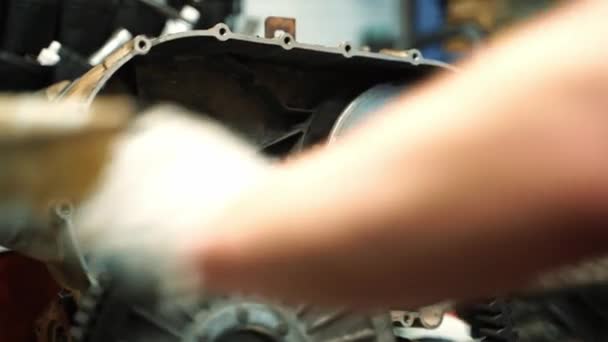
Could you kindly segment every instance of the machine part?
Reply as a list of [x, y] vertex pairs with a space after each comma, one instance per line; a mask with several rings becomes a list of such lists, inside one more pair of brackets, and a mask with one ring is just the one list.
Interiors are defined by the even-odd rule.
[[[353, 99], [366, 90], [381, 84], [410, 84], [449, 67], [442, 63], [418, 58], [404, 58], [355, 50], [348, 44], [334, 48], [300, 44], [289, 34], [270, 39], [233, 34], [225, 24], [219, 24], [210, 30], [185, 32], [152, 39], [140, 36], [118, 50], [63, 91], [62, 99], [77, 98], [94, 105], [101, 95], [131, 95], [143, 109], [159, 102], [171, 102], [210, 116], [244, 137], [266, 154], [281, 158], [304, 148], [313, 123], [324, 122], [324, 126], [333, 126], [333, 120], [319, 120], [320, 116], [337, 117]], [[88, 265], [99, 273], [105, 270], [112, 284], [92, 287], [90, 293], [82, 299], [74, 336], [77, 341], [195, 341], [205, 335], [210, 341], [223, 342], [232, 340], [275, 341], [390, 341], [394, 339], [389, 314], [378, 316], [360, 315], [341, 310], [329, 314], [304, 306], [294, 309], [245, 298], [208, 296], [201, 299], [201, 306], [167, 309], [181, 302], [156, 288], [157, 281], [142, 281], [135, 292], [127, 280], [120, 280], [121, 271], [114, 271], [112, 265], [101, 265], [92, 259]]]
[[389, 318], [385, 315], [360, 315], [343, 310], [331, 311], [320, 311], [305, 305], [293, 308], [240, 297], [215, 297], [203, 298], [196, 306], [181, 306], [170, 313], [158, 310], [159, 303], [147, 301], [142, 297], [124, 292], [118, 287], [105, 285], [101, 287], [94, 286], [82, 300], [81, 310], [75, 315], [77, 326], [71, 331], [75, 342], [152, 341], [207, 342], [256, 341], [266, 342], [278, 341], [292, 342], [321, 341], [368, 341], [385, 342], [394, 341]]
[[2, 168], [0, 179], [0, 245], [52, 265], [59, 270], [71, 287], [86, 288], [82, 257], [74, 238], [74, 233], [69, 214], [71, 206], [61, 205], [53, 208], [49, 217], [49, 202], [59, 198], [69, 198], [77, 203], [83, 199], [96, 180], [104, 163], [109, 144], [128, 121], [128, 102], [119, 102], [112, 105], [111, 110], [90, 108], [85, 112], [81, 103], [66, 102], [51, 104], [43, 97], [8, 98], [0, 99], [2, 106], [0, 112], [0, 152]]
[[435, 306], [430, 306], [422, 308], [418, 310], [419, 315], [418, 316], [422, 326], [428, 329], [434, 329], [438, 327], [442, 324], [444, 317], [447, 311], [447, 308], [451, 305], [437, 305]]
[[[367, 118], [399, 95], [404, 92], [405, 88], [402, 84], [387, 83], [378, 85], [364, 92], [354, 100], [350, 104], [339, 116], [330, 134], [330, 142], [340, 137], [351, 129], [363, 123]], [[410, 54], [410, 58], [416, 59], [421, 55]]]
[[14, 203], [14, 205], [6, 204], [0, 206], [0, 226], [3, 230], [1, 242], [12, 249], [19, 251], [27, 251], [30, 256], [46, 261], [50, 271], [61, 283], [74, 289], [87, 289], [91, 281], [87, 272], [83, 257], [75, 240], [75, 234], [70, 219], [73, 208], [68, 204], [58, 204], [52, 207], [50, 222], [46, 223], [31, 221], [35, 215], [23, 204]]
[[423, 342], [421, 341], [436, 342], [473, 342], [474, 340], [471, 336], [471, 328], [467, 323], [455, 316], [448, 314], [443, 320], [442, 324], [436, 328], [432, 329], [428, 329], [419, 327], [404, 327], [398, 326], [393, 329], [395, 336], [400, 340]]
[[40, 65], [50, 67], [55, 67], [55, 78], [61, 80], [72, 80], [80, 76], [90, 69], [91, 66], [77, 53], [65, 47], [59, 41], [53, 41], [47, 48], [43, 48], [38, 55], [37, 61]]
[[76, 239], [76, 234], [72, 222], [72, 217], [74, 209], [70, 203], [65, 202], [54, 205], [51, 210], [53, 230], [57, 231], [57, 241], [56, 245], [60, 247], [60, 257], [59, 262], [49, 262], [48, 265], [50, 271], [61, 284], [72, 289], [82, 290], [87, 289], [90, 285], [95, 283], [95, 279], [90, 274], [85, 261], [84, 256]]
[[182, 19], [181, 14], [172, 7], [168, 5], [166, 0], [139, 0], [141, 3], [146, 5], [155, 10], [160, 14], [169, 19], [173, 19], [177, 20]]
[[93, 66], [97, 65], [101, 63], [110, 55], [128, 42], [134, 37], [132, 35], [127, 29], [121, 28], [116, 30], [112, 36], [108, 39], [106, 43], [89, 58], [88, 63]]
[[438, 305], [425, 307], [421, 308], [416, 311], [407, 311], [399, 310], [391, 311], [391, 317], [394, 325], [405, 328], [412, 327], [422, 327], [426, 329], [437, 329], [442, 323], [447, 310], [452, 304], [447, 305]]
[[509, 301], [512, 320], [520, 341], [546, 342], [559, 341], [583, 341], [598, 342], [608, 340], [608, 332], [605, 327], [608, 320], [606, 313], [606, 298], [608, 298], [608, 286], [594, 286], [575, 292], [556, 294], [542, 298], [522, 300], [516, 299]]
[[57, 21], [58, 4], [58, 0], [9, 0], [8, 4], [2, 49], [20, 56], [29, 55], [35, 56], [42, 48], [47, 46], [55, 37]]
[[[328, 109], [327, 103], [342, 103], [346, 105], [363, 92], [379, 84], [392, 83], [407, 84], [418, 81], [438, 71], [450, 69], [446, 64], [425, 59], [421, 56], [404, 58], [356, 50], [348, 44], [333, 48], [298, 43], [289, 33], [281, 38], [268, 39], [235, 34], [225, 24], [219, 24], [210, 30], [186, 32], [152, 39], [137, 36], [134, 41], [110, 56], [104, 64], [98, 66], [65, 89], [61, 98], [81, 98], [92, 104], [99, 95], [125, 94], [135, 97], [142, 108], [161, 102], [175, 103], [197, 112], [203, 112], [242, 135], [268, 155], [281, 157], [305, 147], [308, 133], [313, 131], [312, 123], [324, 121], [313, 119], [319, 117], [320, 111]], [[322, 113], [335, 118], [345, 109], [334, 107], [335, 113]]]
[[285, 34], [289, 34], [296, 40], [296, 18], [274, 17], [268, 17], [265, 21], [265, 38], [275, 38], [283, 36]]
[[50, 305], [36, 322], [36, 332], [37, 342], [71, 342], [70, 330], [72, 326], [72, 318], [76, 312], [76, 301], [74, 297], [71, 293], [65, 291], [61, 291]]
[[200, 18], [200, 12], [195, 8], [191, 6], [187, 5], [182, 8], [180, 12], [180, 19], [169, 19], [166, 23], [161, 35], [174, 34], [182, 32], [190, 31], [195, 27], [198, 22]]
[[468, 306], [464, 309], [458, 310], [458, 316], [468, 323], [471, 327], [472, 331], [471, 333], [474, 338], [481, 341], [490, 342], [514, 342], [519, 341], [513, 325], [509, 304], [503, 300], [494, 300], [487, 303]]

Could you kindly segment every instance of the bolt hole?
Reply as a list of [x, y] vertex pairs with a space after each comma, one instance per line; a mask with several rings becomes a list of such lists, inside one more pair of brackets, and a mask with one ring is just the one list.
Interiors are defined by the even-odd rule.
[[352, 51], [352, 46], [350, 45], [345, 45], [345, 46], [344, 48], [347, 53]]
[[59, 203], [56, 208], [58, 214], [61, 216], [65, 217], [70, 216], [73, 210], [72, 205], [68, 202], [61, 202], [63, 203]]
[[144, 40], [140, 40], [137, 44], [138, 48], [142, 50], [146, 49], [147, 45], [147, 42]]
[[292, 41], [291, 37], [287, 36], [284, 38], [284, 42], [286, 45], [290, 45], [292, 42]]
[[415, 52], [412, 52], [411, 57], [414, 60], [418, 60], [420, 57], [419, 53]]
[[227, 33], [227, 29], [222, 27], [222, 28], [219, 29], [219, 33], [221, 36], [225, 36]]

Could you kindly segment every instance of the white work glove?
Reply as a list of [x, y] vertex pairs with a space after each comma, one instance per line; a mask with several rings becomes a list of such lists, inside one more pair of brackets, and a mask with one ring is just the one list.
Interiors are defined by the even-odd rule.
[[194, 239], [202, 240], [223, 228], [207, 225], [215, 215], [221, 214], [226, 205], [246, 189], [257, 183], [265, 174], [270, 165], [256, 150], [217, 124], [200, 116], [195, 116], [173, 106], [162, 106], [145, 113], [114, 143], [107, 165], [92, 195], [80, 205], [76, 212], [74, 222], [82, 248], [93, 260], [114, 261], [108, 272], [119, 272], [123, 280], [138, 288], [150, 285], [146, 279], [153, 277], [167, 295], [192, 295], [203, 288], [194, 263], [182, 250], [185, 242]]

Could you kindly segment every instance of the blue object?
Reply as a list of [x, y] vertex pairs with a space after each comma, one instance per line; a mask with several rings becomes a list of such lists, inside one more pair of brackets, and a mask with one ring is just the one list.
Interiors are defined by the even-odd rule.
[[[420, 36], [437, 32], [443, 29], [445, 21], [445, 1], [441, 0], [413, 0], [414, 2], [413, 24], [414, 36]], [[448, 57], [442, 47], [441, 43], [435, 44], [423, 47], [420, 50], [425, 58], [447, 61]]]

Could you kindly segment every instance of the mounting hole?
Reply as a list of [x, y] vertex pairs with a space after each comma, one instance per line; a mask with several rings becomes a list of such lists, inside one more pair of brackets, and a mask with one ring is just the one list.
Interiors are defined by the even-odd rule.
[[350, 53], [352, 50], [352, 46], [350, 44], [346, 44], [344, 47], [345, 52]]
[[410, 55], [413, 61], [414, 59], [415, 61], [420, 59], [421, 57], [421, 56], [420, 52], [416, 51], [412, 51], [410, 54]]
[[57, 202], [55, 205], [55, 211], [57, 215], [58, 216], [62, 218], [69, 218], [72, 214], [74, 210], [73, 206], [72, 205], [69, 201], [60, 201], [62, 202]]
[[290, 36], [286, 36], [283, 38], [283, 42], [287, 45], [290, 45], [292, 42], [292, 38]]
[[134, 46], [135, 52], [136, 52], [140, 54], [144, 54], [148, 53], [151, 48], [151, 44], [149, 40], [144, 37], [135, 37]]
[[228, 32], [228, 31], [225, 27], [221, 27], [219, 30], [220, 37], [221, 36], [225, 36]]

